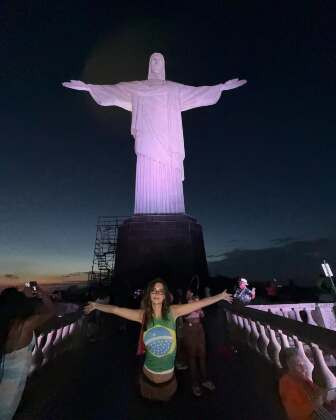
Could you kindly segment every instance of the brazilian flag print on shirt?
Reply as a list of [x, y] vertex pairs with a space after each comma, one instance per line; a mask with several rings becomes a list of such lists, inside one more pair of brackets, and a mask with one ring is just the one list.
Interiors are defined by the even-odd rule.
[[159, 373], [174, 368], [174, 365], [176, 353], [176, 324], [170, 313], [166, 319], [153, 319], [148, 325], [143, 337], [146, 350], [145, 367], [152, 371]]

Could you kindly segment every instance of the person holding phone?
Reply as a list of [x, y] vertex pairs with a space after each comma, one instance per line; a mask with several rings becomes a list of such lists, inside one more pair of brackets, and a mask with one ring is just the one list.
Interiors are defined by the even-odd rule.
[[123, 308], [113, 305], [108, 305], [91, 302], [84, 308], [84, 312], [88, 314], [94, 310], [99, 310], [108, 313], [114, 314], [121, 317], [141, 324], [143, 331], [143, 341], [145, 349], [145, 359], [139, 382], [141, 395], [145, 398], [153, 400], [168, 401], [174, 394], [177, 388], [177, 383], [174, 371], [174, 365], [176, 353], [176, 319], [199, 310], [204, 307], [223, 300], [232, 303], [232, 296], [225, 291], [216, 295], [186, 304], [179, 304], [171, 305], [170, 293], [166, 284], [162, 279], [158, 278], [150, 282], [145, 293], [140, 309], [135, 309]]
[[244, 278], [240, 278], [238, 282], [238, 285], [233, 294], [234, 303], [242, 305], [248, 305], [256, 296], [255, 288], [250, 289], [247, 287], [248, 283], [248, 281]]
[[[209, 379], [207, 371], [205, 334], [203, 326], [201, 321], [204, 317], [204, 313], [202, 309], [194, 311], [184, 317], [183, 339], [188, 359], [188, 364], [190, 368], [190, 372], [192, 393], [198, 398], [202, 395], [202, 387], [210, 391], [215, 391], [215, 384]], [[188, 303], [197, 302], [199, 301], [199, 297], [189, 293]]]
[[[10, 420], [14, 415], [20, 402], [30, 368], [32, 359], [32, 351], [35, 341], [35, 336], [34, 331], [54, 315], [54, 306], [48, 295], [35, 283], [31, 282], [26, 285], [22, 292], [13, 287], [4, 289], [0, 295], [0, 420]], [[42, 300], [42, 309], [39, 305], [37, 312], [35, 296]]]
[[285, 369], [279, 380], [278, 386], [278, 390], [281, 401], [289, 420], [332, 419], [336, 418], [328, 411], [329, 407], [332, 411], [332, 404], [325, 405], [326, 395], [327, 391], [312, 382], [310, 366], [307, 364], [306, 359], [302, 354], [299, 349], [295, 347], [285, 349], [282, 356]]
[[25, 287], [30, 290], [33, 295], [36, 295], [37, 293], [37, 282], [35, 281], [30, 281], [25, 283]]

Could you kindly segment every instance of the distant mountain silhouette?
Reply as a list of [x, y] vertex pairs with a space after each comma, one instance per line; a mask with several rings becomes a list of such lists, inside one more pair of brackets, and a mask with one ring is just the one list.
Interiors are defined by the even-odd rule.
[[306, 286], [310, 286], [314, 284], [322, 272], [321, 263], [325, 258], [336, 275], [336, 239], [322, 239], [307, 241], [296, 241], [290, 242], [289, 237], [284, 246], [281, 241], [272, 241], [281, 245], [263, 249], [256, 250], [238, 249], [222, 254], [223, 258], [220, 261], [208, 262], [209, 267], [209, 271], [212, 276], [219, 275], [232, 276], [230, 277], [241, 276], [246, 277], [252, 281], [265, 281], [270, 280], [274, 277], [281, 281], [284, 280], [293, 279], [297, 285]]

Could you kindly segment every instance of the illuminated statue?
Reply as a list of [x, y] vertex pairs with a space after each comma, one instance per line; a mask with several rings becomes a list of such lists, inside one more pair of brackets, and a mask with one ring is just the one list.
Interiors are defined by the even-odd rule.
[[98, 104], [104, 106], [117, 106], [132, 112], [132, 120], [131, 133], [135, 140], [135, 152], [137, 156], [135, 197], [135, 214], [160, 214], [185, 213], [182, 183], [184, 179], [183, 161], [185, 156], [181, 112], [194, 108], [216, 104], [219, 99], [222, 91], [236, 88], [245, 84], [246, 80], [235, 79], [213, 86], [193, 87], [165, 80], [165, 64], [163, 54], [155, 53], [150, 56], [148, 79], [143, 81], [123, 82], [113, 85], [95, 85], [73, 80], [62, 85], [71, 89], [88, 91]]

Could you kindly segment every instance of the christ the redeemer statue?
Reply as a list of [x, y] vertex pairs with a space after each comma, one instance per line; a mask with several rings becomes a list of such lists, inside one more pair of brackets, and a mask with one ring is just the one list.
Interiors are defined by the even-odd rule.
[[137, 156], [136, 171], [135, 206], [134, 214], [168, 214], [185, 213], [183, 190], [182, 184], [184, 177], [183, 161], [185, 156], [181, 112], [189, 110], [194, 108], [216, 104], [220, 97], [222, 91], [236, 88], [245, 84], [246, 80], [233, 79], [221, 84], [212, 86], [194, 87], [173, 82], [165, 79], [165, 64], [163, 54], [155, 53], [150, 56], [148, 79], [143, 81], [123, 82], [113, 85], [95, 85], [73, 80], [62, 85], [71, 89], [88, 91], [98, 104], [104, 106], [118, 106], [132, 113], [131, 133], [135, 140], [135, 152]]

